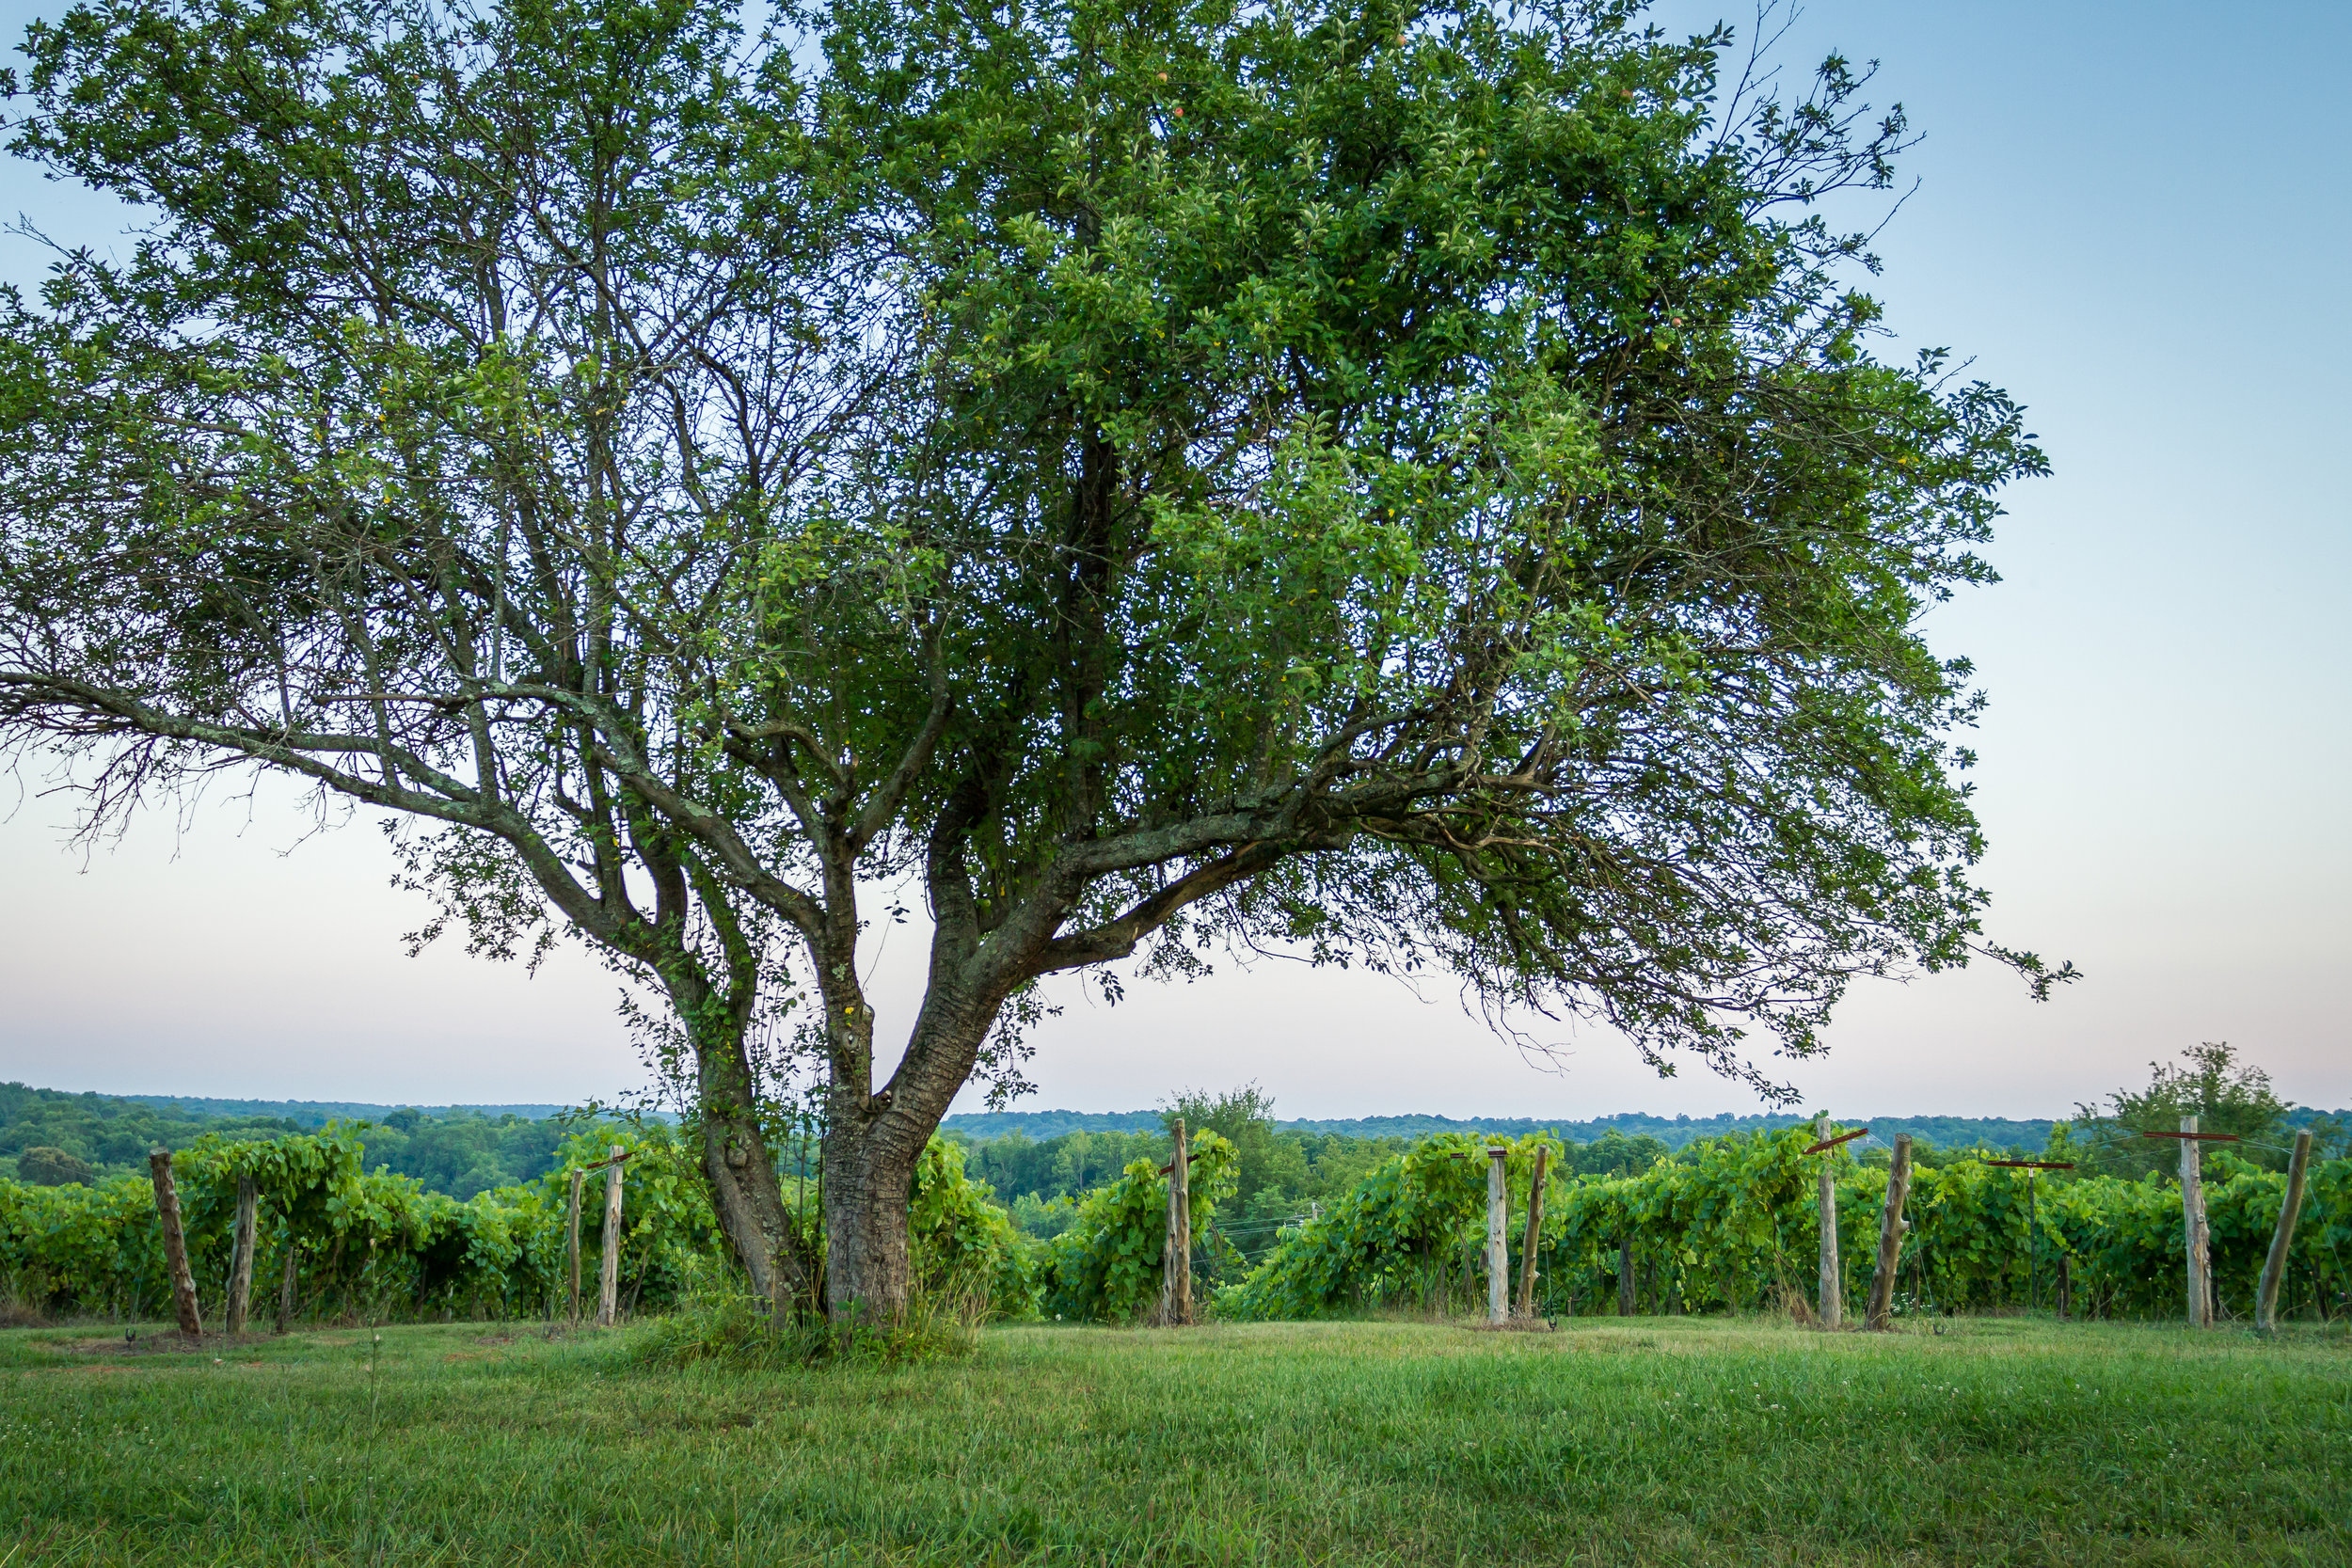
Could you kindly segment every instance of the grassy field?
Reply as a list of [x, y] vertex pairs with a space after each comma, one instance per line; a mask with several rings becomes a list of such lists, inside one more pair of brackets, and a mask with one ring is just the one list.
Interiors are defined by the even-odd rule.
[[188, 1354], [135, 1353], [112, 1330], [0, 1332], [0, 1563], [2352, 1563], [2352, 1340], [2312, 1329], [2268, 1345], [2233, 1332], [1962, 1320], [1889, 1336], [1818, 1335], [1775, 1323], [1636, 1318], [1506, 1337], [1411, 1323], [1230, 1326], [1178, 1333], [1041, 1327], [991, 1330], [972, 1356], [928, 1367], [759, 1372], [649, 1370], [631, 1362], [624, 1337], [516, 1335], [469, 1325], [312, 1333]]

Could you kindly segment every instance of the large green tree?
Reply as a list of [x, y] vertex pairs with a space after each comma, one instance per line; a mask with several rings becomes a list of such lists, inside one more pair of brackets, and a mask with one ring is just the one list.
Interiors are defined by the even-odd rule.
[[[911, 1174], [948, 1101], [977, 1072], [1009, 1083], [1045, 977], [1128, 958], [1183, 972], [1217, 940], [1285, 942], [1322, 960], [1456, 973], [1504, 1019], [1570, 1011], [1605, 1019], [1662, 1067], [1679, 1051], [1769, 1086], [1757, 1047], [1801, 1057], [1851, 976], [1964, 962], [1982, 941], [1961, 730], [1977, 698], [1915, 630], [1922, 608], [1973, 581], [2001, 483], [2042, 466], [2001, 392], [1872, 356], [1861, 246], [1820, 216], [1837, 192], [1884, 185], [1900, 121], [1867, 119], [1836, 60], [1793, 103], [1723, 88], [1724, 34], [1677, 42], [1642, 28], [1634, 5], [1290, 7], [1085, 0], [1026, 8], [848, 0], [799, 14], [789, 52], [707, 0], [104, 0], [34, 29], [14, 151], [138, 202], [147, 225], [123, 259], [76, 252], [0, 326], [0, 736], [63, 753], [98, 819], [207, 770], [259, 764], [402, 819], [412, 874], [494, 953], [576, 932], [668, 1002], [654, 1024], [693, 1081], [717, 1210], [755, 1281], [781, 1304], [816, 1277], [762, 1133], [763, 1061], [792, 1042], [822, 1066], [824, 1290], [834, 1311], [903, 1308]], [[933, 921], [927, 988], [897, 1070], [877, 1084], [872, 1013], [852, 957], [874, 891], [913, 884]]]
[[2182, 1066], [2151, 1062], [2151, 1080], [2144, 1088], [2119, 1087], [2108, 1099], [2110, 1110], [2078, 1102], [2075, 1116], [2092, 1165], [2102, 1171], [2139, 1178], [2153, 1170], [2175, 1171], [2180, 1159], [2179, 1143], [2160, 1135], [2178, 1132], [2181, 1117], [2196, 1115], [2202, 1132], [2251, 1141], [2232, 1150], [2254, 1164], [2282, 1168], [2285, 1161], [2277, 1144], [2292, 1102], [2278, 1098], [2267, 1070], [2240, 1059], [2230, 1043], [2206, 1041], [2180, 1052]]

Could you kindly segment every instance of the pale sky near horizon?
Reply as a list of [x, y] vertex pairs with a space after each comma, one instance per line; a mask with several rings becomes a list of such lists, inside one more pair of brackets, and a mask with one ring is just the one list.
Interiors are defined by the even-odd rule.
[[[1782, 1067], [1806, 1104], [1842, 1114], [2061, 1115], [2203, 1038], [2233, 1040], [2298, 1102], [2352, 1107], [2352, 1045], [2344, 1018], [2352, 865], [2344, 588], [2352, 570], [2352, 505], [2342, 474], [2352, 393], [2352, 309], [2344, 290], [2352, 153], [2340, 85], [2352, 8], [2314, 4], [1824, 3], [1808, 8], [1781, 52], [1797, 75], [1827, 47], [1883, 63], [1872, 101], [1902, 101], [1925, 140], [1902, 166], [1923, 182], [1878, 241], [1896, 352], [1948, 343], [2027, 404], [2057, 473], [2013, 490], [1993, 559], [2008, 580], [1934, 611], [1927, 626], [1937, 651], [1974, 657], [1993, 705], [1977, 739], [1994, 937], [2080, 964], [2087, 977], [2043, 1006], [1992, 970], [1857, 989], [1832, 1027], [1829, 1057]], [[306, 840], [282, 786], [146, 821], [115, 848], [65, 849], [67, 809], [27, 766], [0, 786], [0, 1078], [79, 1090], [427, 1102], [580, 1101], [642, 1082], [597, 965], [567, 951], [534, 978], [445, 947], [408, 960], [398, 938], [425, 918], [420, 902], [389, 890], [389, 862], [369, 819]], [[1030, 1109], [1132, 1110], [1184, 1086], [1262, 1082], [1283, 1116], [1559, 1116], [1758, 1110], [1754, 1094], [1692, 1066], [1661, 1083], [1603, 1030], [1541, 1031], [1565, 1047], [1565, 1071], [1538, 1068], [1466, 1016], [1442, 980], [1415, 996], [1392, 982], [1268, 960], [1187, 987], [1134, 986], [1116, 1010], [1077, 993], [1039, 1035]], [[105, 207], [0, 158], [0, 208], [72, 240], [103, 241]], [[873, 959], [880, 1038], [911, 1022], [920, 938], [900, 927]], [[14, 238], [0, 244], [0, 277], [37, 278], [39, 255]], [[1724, 9], [1677, 0], [1656, 14], [1685, 32]], [[0, 34], [60, 6], [0, 0]]]

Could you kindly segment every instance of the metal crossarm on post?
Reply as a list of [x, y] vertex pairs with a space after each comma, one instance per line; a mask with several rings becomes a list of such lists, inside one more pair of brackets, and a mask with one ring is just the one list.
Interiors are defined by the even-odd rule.
[[1825, 1151], [1867, 1135], [1870, 1130], [1866, 1126], [1835, 1137], [1829, 1137], [1825, 1132], [1830, 1118], [1823, 1117], [1817, 1122], [1817, 1134], [1820, 1139], [1803, 1151], [1803, 1155], [1808, 1156]]

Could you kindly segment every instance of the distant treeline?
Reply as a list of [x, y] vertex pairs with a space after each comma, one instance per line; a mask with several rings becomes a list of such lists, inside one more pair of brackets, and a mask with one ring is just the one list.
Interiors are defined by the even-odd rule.
[[[1274, 1123], [1278, 1131], [1360, 1139], [1418, 1139], [1440, 1133], [1477, 1132], [1513, 1138], [1544, 1132], [1586, 1144], [1614, 1132], [1628, 1138], [1649, 1137], [1675, 1151], [1701, 1139], [1788, 1129], [1814, 1119], [1811, 1116], [1777, 1114], [1660, 1117], [1637, 1112], [1581, 1120], [1551, 1117], [1502, 1117], [1458, 1119], [1436, 1116], [1403, 1116], [1338, 1119], [1294, 1118]], [[1075, 1132], [1159, 1132], [1164, 1124], [1164, 1112], [1086, 1113], [1056, 1111], [953, 1114], [943, 1122], [944, 1133], [976, 1146], [1016, 1134], [1036, 1144]], [[1891, 1115], [1839, 1124], [1868, 1126], [1877, 1137], [1887, 1140], [1903, 1133], [1940, 1148], [2040, 1149], [2047, 1144], [2058, 1118], [2010, 1118]], [[2297, 1106], [2285, 1112], [2281, 1124], [2291, 1129], [2352, 1115]]]
[[[531, 1182], [549, 1171], [565, 1138], [589, 1125], [583, 1118], [558, 1119], [556, 1106], [523, 1107], [539, 1115], [525, 1116], [511, 1108], [448, 1107], [437, 1111], [358, 1104], [323, 1106], [308, 1102], [202, 1101], [75, 1094], [12, 1084], [0, 1085], [0, 1178], [16, 1178], [44, 1185], [99, 1181], [111, 1175], [146, 1171], [148, 1149], [156, 1145], [181, 1149], [208, 1132], [237, 1139], [264, 1139], [314, 1130], [331, 1119], [373, 1121], [363, 1135], [367, 1168], [417, 1178], [431, 1191], [467, 1199], [490, 1189]], [[227, 1112], [204, 1112], [205, 1105], [232, 1107]]]
[[195, 1117], [230, 1118], [259, 1117], [283, 1118], [307, 1131], [323, 1126], [332, 1120], [366, 1120], [381, 1122], [396, 1111], [412, 1110], [428, 1117], [497, 1119], [510, 1116], [531, 1120], [546, 1119], [562, 1114], [567, 1107], [554, 1104], [477, 1104], [428, 1106], [362, 1102], [246, 1100], [180, 1096], [131, 1095], [119, 1098], [155, 1108]]
[[[1275, 1123], [1280, 1132], [1355, 1138], [1417, 1140], [1437, 1134], [1483, 1133], [1509, 1139], [1545, 1132], [1583, 1144], [1614, 1132], [1626, 1138], [1652, 1137], [1673, 1151], [1701, 1139], [1785, 1130], [1813, 1118], [1792, 1114], [1669, 1117], [1637, 1112], [1580, 1120], [1555, 1117], [1498, 1117], [1459, 1119], [1438, 1116], [1397, 1116], [1338, 1119], [1297, 1118]], [[944, 1132], [977, 1145], [1014, 1135], [1039, 1143], [1081, 1132], [1092, 1133], [1157, 1131], [1164, 1125], [1162, 1112], [1081, 1113], [1057, 1110], [1032, 1113], [989, 1113], [951, 1116], [942, 1124]], [[2054, 1118], [2022, 1119], [1915, 1116], [1868, 1118], [1864, 1123], [1889, 1138], [1901, 1132], [1940, 1147], [2041, 1148], [2050, 1138]]]

